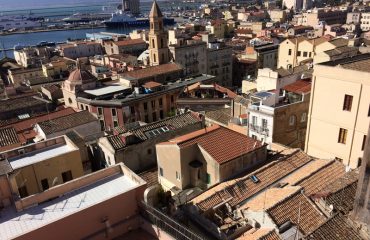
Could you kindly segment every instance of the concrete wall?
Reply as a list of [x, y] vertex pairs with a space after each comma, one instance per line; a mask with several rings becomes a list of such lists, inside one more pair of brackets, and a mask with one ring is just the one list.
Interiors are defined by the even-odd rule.
[[[47, 160], [30, 165], [17, 170], [15, 174], [11, 174], [9, 177], [12, 187], [14, 193], [18, 194], [18, 188], [22, 186], [26, 186], [28, 194], [30, 195], [42, 192], [43, 190], [40, 180], [47, 179], [50, 188], [51, 186], [52, 188], [53, 182], [58, 185], [63, 183], [62, 172], [72, 171], [72, 178], [77, 178], [83, 176], [84, 173], [80, 153], [78, 149], [75, 150], [52, 158]], [[55, 181], [53, 180], [58, 179]]]
[[[313, 77], [312, 95], [310, 104], [305, 151], [310, 155], [322, 158], [338, 158], [343, 159], [343, 163], [353, 168], [357, 167], [359, 158], [364, 154], [361, 148], [364, 135], [366, 135], [369, 124], [369, 118], [368, 114], [370, 99], [370, 85], [369, 81], [370, 77], [369, 73], [343, 69], [336, 67], [332, 67], [320, 65], [315, 65]], [[353, 99], [351, 111], [344, 111], [343, 106], [345, 94], [352, 95]], [[339, 128], [343, 128], [348, 130], [346, 144], [338, 143]]]
[[[35, 230], [25, 234], [15, 239], [49, 239], [51, 232], [54, 240], [75, 239], [81, 239], [85, 238], [92, 239], [112, 239], [121, 235], [131, 230], [139, 228], [140, 224], [140, 219], [138, 215], [138, 203], [140, 199], [141, 192], [145, 186], [124, 193], [112, 198], [87, 208]], [[112, 230], [111, 232], [107, 232], [104, 219], [108, 219]], [[80, 224], [75, 223], [84, 223], [82, 228]]]

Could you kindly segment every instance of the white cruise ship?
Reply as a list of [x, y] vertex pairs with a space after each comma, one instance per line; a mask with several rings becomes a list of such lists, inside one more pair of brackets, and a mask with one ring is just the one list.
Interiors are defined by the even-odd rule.
[[41, 25], [41, 23], [39, 21], [33, 20], [29, 18], [22, 16], [0, 16], [0, 31], [4, 31], [5, 30], [7, 31], [13, 29], [28, 29], [38, 27], [42, 26]]

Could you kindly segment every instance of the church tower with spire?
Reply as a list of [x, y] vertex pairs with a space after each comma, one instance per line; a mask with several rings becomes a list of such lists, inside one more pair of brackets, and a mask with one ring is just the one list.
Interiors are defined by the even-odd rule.
[[167, 35], [164, 30], [163, 21], [163, 16], [161, 11], [156, 1], [154, 0], [149, 16], [150, 24], [149, 39], [149, 43], [150, 65], [154, 66], [170, 62], [169, 61], [169, 51], [167, 41]]

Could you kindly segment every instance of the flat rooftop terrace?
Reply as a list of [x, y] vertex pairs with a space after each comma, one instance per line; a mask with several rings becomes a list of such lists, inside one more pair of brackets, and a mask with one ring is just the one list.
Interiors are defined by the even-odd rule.
[[[67, 193], [57, 199], [34, 206], [20, 212], [17, 212], [14, 206], [10, 206], [0, 211], [0, 239], [12, 239], [16, 237], [68, 216], [78, 212], [89, 207], [105, 201], [113, 197], [133, 189], [139, 185], [122, 173], [116, 173], [116, 174], [109, 176], [89, 185], [80, 188]], [[71, 181], [65, 184], [73, 184]]]
[[27, 153], [19, 155], [16, 156], [8, 159], [9, 162], [13, 169], [14, 170], [46, 160], [57, 156], [71, 152], [76, 150], [78, 149], [74, 147], [67, 144], [59, 144], [44, 148]]

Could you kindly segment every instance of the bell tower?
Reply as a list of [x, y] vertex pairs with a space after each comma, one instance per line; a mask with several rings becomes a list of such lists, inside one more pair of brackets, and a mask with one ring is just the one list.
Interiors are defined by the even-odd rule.
[[163, 21], [163, 15], [156, 1], [154, 0], [149, 16], [150, 23], [149, 40], [150, 65], [154, 66], [170, 62], [169, 61], [169, 52], [167, 40], [167, 35], [164, 30]]

